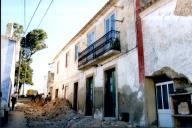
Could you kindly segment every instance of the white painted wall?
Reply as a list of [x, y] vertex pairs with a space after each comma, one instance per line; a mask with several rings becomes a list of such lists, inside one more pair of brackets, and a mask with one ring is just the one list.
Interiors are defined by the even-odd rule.
[[1, 81], [2, 97], [2, 104], [0, 105], [7, 105], [8, 101], [9, 103], [9, 98], [11, 94], [9, 93], [13, 93], [14, 89], [14, 81], [15, 71], [16, 55], [16, 41], [8, 39], [6, 36], [1, 36]]
[[163, 67], [167, 66], [171, 68], [177, 72], [186, 75], [192, 82], [192, 70], [191, 72], [192, 63], [192, 16], [178, 16], [174, 15], [174, 11], [176, 6], [176, 0], [166, 0], [166, 2], [164, 2], [146, 10], [142, 13], [141, 14], [142, 20], [144, 49], [145, 67], [145, 75], [148, 76], [152, 75], [152, 73], [158, 70], [159, 70]]

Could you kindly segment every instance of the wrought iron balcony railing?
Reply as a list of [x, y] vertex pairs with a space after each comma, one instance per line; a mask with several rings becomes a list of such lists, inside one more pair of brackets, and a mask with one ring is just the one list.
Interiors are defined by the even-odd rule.
[[107, 52], [111, 50], [115, 50], [120, 51], [120, 44], [119, 35], [119, 31], [111, 30], [99, 39], [89, 46], [79, 54], [78, 65], [78, 67], [81, 67], [89, 62], [90, 62], [106, 53]]

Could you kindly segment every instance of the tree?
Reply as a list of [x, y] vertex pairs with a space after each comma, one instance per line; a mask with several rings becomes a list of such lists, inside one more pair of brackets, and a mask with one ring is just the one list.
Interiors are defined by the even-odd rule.
[[21, 37], [22, 32], [23, 34], [23, 26], [18, 24], [19, 23], [13, 23], [13, 29], [14, 33], [13, 31], [13, 37], [17, 37], [15, 38], [20, 39]]
[[[31, 67], [30, 66], [31, 62], [32, 64], [32, 60], [29, 61], [23, 60], [22, 60], [20, 65], [18, 61], [16, 64], [15, 77], [15, 85], [19, 85], [19, 90], [20, 90], [20, 89], [22, 85], [22, 84], [26, 83], [32, 85], [33, 85], [32, 79], [32, 75], [33, 71]], [[18, 75], [19, 73], [19, 64], [20, 66], [20, 76]], [[18, 76], [20, 77], [19, 80], [19, 84], [18, 83]]]
[[22, 48], [26, 48], [30, 49], [31, 55], [32, 55], [38, 51], [43, 50], [41, 49], [47, 48], [47, 46], [44, 42], [46, 38], [47, 40], [47, 36], [46, 32], [41, 29], [35, 29], [31, 31], [26, 35], [26, 38], [23, 38], [21, 42], [21, 46]]
[[[32, 62], [31, 56], [38, 51], [39, 51], [47, 47], [47, 46], [44, 42], [46, 38], [47, 40], [47, 34], [44, 30], [40, 29], [35, 29], [31, 31], [25, 36], [27, 37], [22, 37], [20, 44], [21, 47], [20, 52], [20, 63], [18, 63], [16, 64], [15, 77], [15, 85], [19, 85], [19, 88], [18, 88], [20, 91], [22, 84], [26, 83], [27, 84], [33, 85], [32, 79], [32, 75], [33, 71], [30, 65]], [[23, 34], [23, 29], [22, 25], [17, 24], [19, 23], [14, 23], [13, 28], [14, 28], [14, 32], [13, 36], [20, 40], [21, 37], [22, 32]], [[18, 75], [19, 77], [19, 84], [18, 83]], [[20, 71], [20, 76], [19, 73], [19, 69]], [[27, 54], [29, 55], [26, 55]]]

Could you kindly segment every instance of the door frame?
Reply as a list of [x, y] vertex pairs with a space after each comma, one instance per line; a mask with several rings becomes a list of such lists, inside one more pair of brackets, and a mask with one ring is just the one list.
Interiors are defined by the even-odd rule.
[[[73, 90], [73, 107], [74, 109], [74, 105], [75, 101], [74, 102], [75, 98], [75, 88], [77, 89], [77, 94], [76, 95], [77, 99], [76, 104], [76, 110], [74, 111], [78, 111], [78, 90], [79, 86], [78, 88], [79, 84], [79, 82], [74, 82], [73, 85], [74, 86]], [[74, 87], [76, 86], [78, 87]]]
[[[108, 67], [104, 68], [103, 73], [103, 118], [106, 119], [118, 119], [118, 79], [117, 72], [118, 70], [116, 69], [118, 69], [116, 64], [114, 65], [112, 65]], [[116, 94], [115, 103], [116, 101], [115, 106], [116, 104], [115, 109], [115, 116], [113, 117], [105, 117], [105, 89], [106, 75], [106, 71], [114, 69], [115, 71], [115, 82], [116, 86], [115, 84], [116, 89], [115, 87]]]
[[95, 99], [94, 94], [94, 78], [95, 78], [93, 74], [89, 75], [88, 75], [85, 80], [86, 81], [85, 84], [85, 89], [86, 87], [85, 91], [86, 89], [85, 94], [85, 114], [84, 114], [86, 117], [86, 101], [87, 103], [86, 99], [87, 95], [86, 97], [87, 91], [87, 80], [92, 77], [92, 83], [93, 81], [92, 85], [93, 83], [92, 88], [92, 115], [90, 116], [94, 116], [94, 97]]

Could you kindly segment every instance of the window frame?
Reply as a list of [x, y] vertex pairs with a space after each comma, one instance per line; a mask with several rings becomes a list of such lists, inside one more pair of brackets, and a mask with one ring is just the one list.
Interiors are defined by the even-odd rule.
[[106, 21], [109, 20], [109, 26], [110, 24], [109, 28], [110, 27], [112, 26], [111, 22], [111, 18], [113, 14], [114, 16], [114, 30], [116, 30], [116, 25], [115, 21], [116, 17], [116, 13], [114, 9], [112, 12], [111, 12], [105, 17], [104, 22], [104, 32], [105, 34], [110, 31], [111, 31], [111, 27], [107, 32], [106, 24], [107, 26]]
[[59, 74], [60, 66], [60, 61], [58, 59], [57, 64], [57, 74]]
[[66, 51], [65, 58], [65, 66], [67, 69], [68, 65], [68, 60], [69, 56], [68, 58], [69, 54], [69, 50], [67, 53]]

